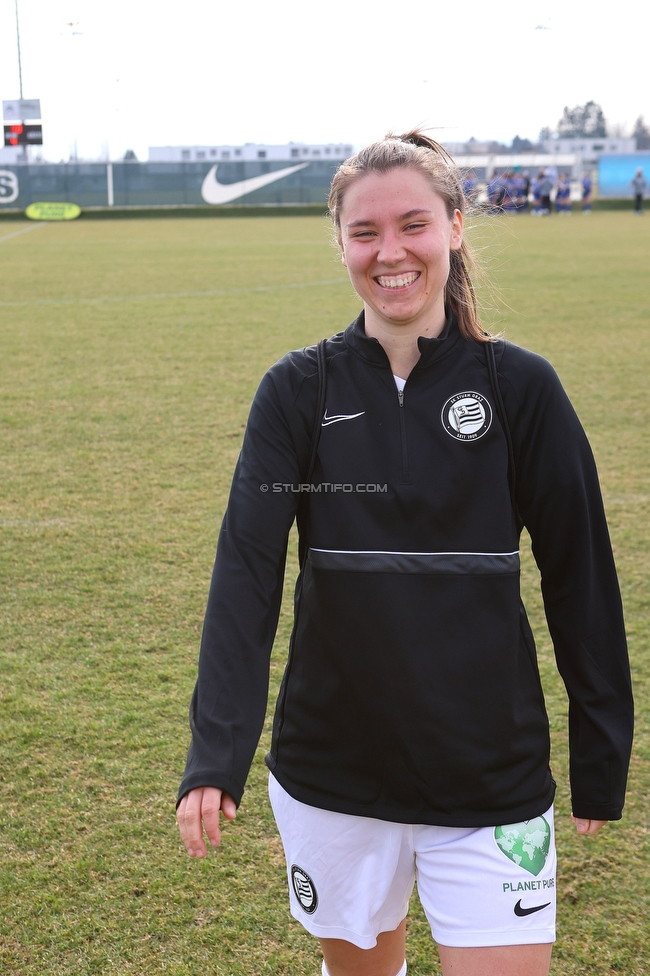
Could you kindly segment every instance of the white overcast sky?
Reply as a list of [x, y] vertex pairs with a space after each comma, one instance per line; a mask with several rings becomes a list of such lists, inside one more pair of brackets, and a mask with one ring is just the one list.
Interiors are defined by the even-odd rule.
[[[385, 0], [262, 0], [19, 0], [24, 98], [41, 98], [46, 159], [68, 159], [76, 138], [80, 158], [119, 157], [130, 147], [144, 160], [150, 145], [311, 142], [348, 142], [358, 146], [387, 132], [423, 123], [438, 127], [441, 139], [493, 138], [509, 142], [515, 134], [535, 140], [542, 126], [555, 126], [564, 106], [595, 100], [602, 105], [608, 122], [630, 128], [641, 113], [650, 121], [647, 42], [650, 35], [650, 3], [596, 5], [576, 0], [468, 0], [389, 2]], [[15, 0], [0, 0], [0, 98], [19, 97], [15, 24]]]

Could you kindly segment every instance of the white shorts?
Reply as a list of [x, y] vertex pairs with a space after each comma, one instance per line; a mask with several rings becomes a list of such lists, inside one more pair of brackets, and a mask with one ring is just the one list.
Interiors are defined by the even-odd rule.
[[466, 947], [547, 943], [555, 941], [555, 905], [556, 857], [552, 806], [544, 815], [523, 823], [493, 827], [465, 828], [401, 824], [328, 811], [304, 804], [291, 797], [271, 774], [269, 785], [271, 804], [285, 850], [292, 914], [314, 937], [344, 939], [363, 949], [374, 948], [378, 933], [394, 930], [407, 915], [409, 899], [415, 882], [435, 940], [444, 946]]

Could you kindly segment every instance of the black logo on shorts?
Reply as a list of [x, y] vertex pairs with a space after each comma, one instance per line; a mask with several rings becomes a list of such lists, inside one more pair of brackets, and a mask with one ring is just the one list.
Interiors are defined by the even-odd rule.
[[318, 897], [314, 883], [309, 875], [302, 869], [296, 865], [291, 865], [291, 878], [293, 889], [302, 909], [308, 914], [312, 914], [316, 911], [318, 904]]
[[551, 903], [546, 903], [542, 905], [536, 906], [529, 908], [523, 908], [521, 905], [521, 900], [519, 900], [514, 907], [514, 913], [519, 917], [524, 917], [539, 911], [549, 906]]
[[450, 397], [443, 406], [441, 414], [442, 423], [446, 431], [457, 440], [471, 441], [481, 438], [489, 429], [492, 422], [492, 410], [488, 401], [481, 395], [473, 391], [465, 391]]

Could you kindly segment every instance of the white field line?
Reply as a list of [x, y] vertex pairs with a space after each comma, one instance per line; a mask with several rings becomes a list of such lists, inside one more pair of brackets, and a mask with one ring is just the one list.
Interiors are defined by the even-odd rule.
[[169, 299], [222, 296], [251, 293], [317, 287], [348, 283], [349, 278], [337, 278], [311, 282], [303, 282], [243, 288], [205, 290], [201, 291], [189, 291], [170, 293], [163, 293], [141, 294], [118, 296], [103, 296], [87, 298], [53, 299], [37, 299], [17, 301], [0, 301], [0, 307], [43, 306], [96, 304], [102, 303], [159, 300], [165, 300]]
[[0, 242], [1, 242], [20, 235], [26, 233], [46, 224], [45, 220], [40, 222], [34, 223], [32, 225], [22, 229], [0, 237]]
[[[54, 526], [61, 526], [71, 522], [73, 520], [63, 518], [41, 519], [14, 519], [2, 518], [0, 521], [0, 526], [4, 528], [42, 528]], [[78, 517], [75, 521], [79, 521]]]

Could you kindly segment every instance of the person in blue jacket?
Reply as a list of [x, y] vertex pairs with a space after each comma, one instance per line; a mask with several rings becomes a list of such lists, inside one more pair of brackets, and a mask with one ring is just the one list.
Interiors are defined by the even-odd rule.
[[330, 206], [343, 261], [363, 307], [355, 322], [320, 346], [291, 352], [267, 372], [254, 399], [222, 527], [202, 638], [198, 678], [189, 712], [192, 740], [178, 798], [178, 824], [189, 855], [201, 858], [220, 841], [219, 817], [234, 818], [261, 731], [267, 700], [269, 658], [279, 615], [289, 528], [298, 519], [301, 565], [295, 596], [295, 622], [267, 760], [270, 797], [285, 851], [292, 914], [321, 942], [323, 976], [405, 976], [405, 918], [414, 882], [431, 926], [445, 976], [548, 976], [555, 927], [556, 871], [548, 724], [532, 635], [519, 592], [519, 534], [526, 525], [541, 574], [544, 604], [557, 659], [568, 693], [573, 818], [579, 834], [594, 834], [622, 813], [632, 728], [632, 699], [620, 597], [594, 461], [581, 426], [552, 367], [539, 356], [487, 334], [480, 324], [470, 272], [471, 255], [462, 231], [466, 198], [457, 170], [443, 149], [420, 131], [374, 143], [340, 165], [331, 187]]
[[557, 213], [570, 215], [572, 210], [570, 197], [571, 189], [570, 179], [568, 173], [563, 173], [559, 176], [557, 188], [555, 204]]
[[591, 176], [589, 172], [584, 172], [582, 180], [582, 210], [583, 214], [590, 214], [592, 210], [592, 191], [593, 185]]
[[468, 202], [473, 204], [476, 200], [478, 189], [478, 181], [474, 171], [470, 171], [465, 174], [463, 182], [463, 187], [466, 198]]

